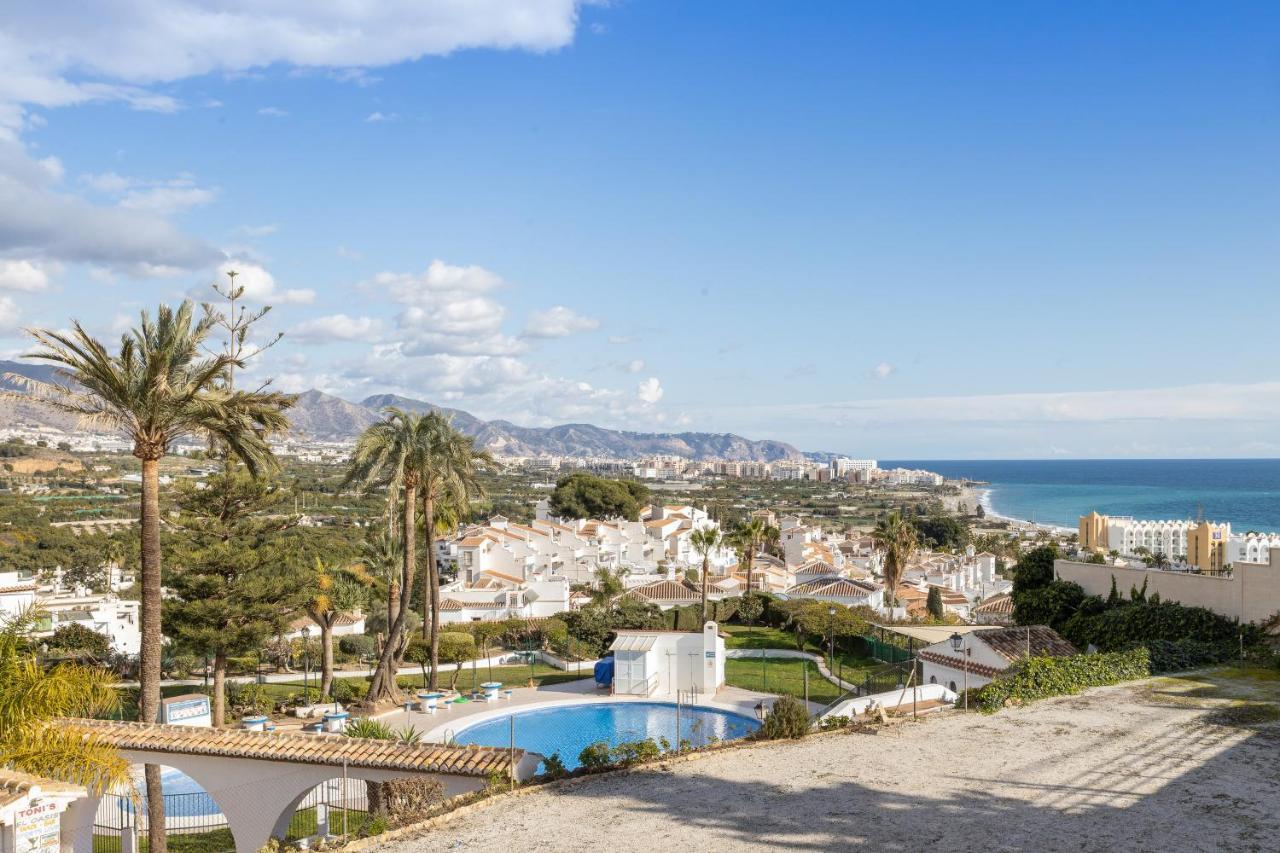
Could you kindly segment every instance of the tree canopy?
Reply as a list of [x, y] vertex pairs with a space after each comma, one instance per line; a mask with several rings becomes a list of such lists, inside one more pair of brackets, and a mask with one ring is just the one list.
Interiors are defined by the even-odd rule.
[[583, 472], [576, 472], [559, 480], [550, 500], [550, 507], [553, 514], [567, 518], [606, 518], [621, 517], [631, 521], [638, 520], [641, 509], [648, 503], [649, 490], [640, 482], [607, 479]]

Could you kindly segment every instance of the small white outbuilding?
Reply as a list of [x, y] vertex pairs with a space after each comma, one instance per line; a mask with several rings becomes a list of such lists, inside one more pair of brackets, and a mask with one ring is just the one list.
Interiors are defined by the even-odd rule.
[[614, 655], [613, 694], [637, 696], [673, 696], [679, 691], [693, 691], [703, 696], [714, 695], [725, 682], [725, 642], [719, 632], [717, 623], [708, 621], [701, 632], [630, 629], [621, 629], [610, 648]]

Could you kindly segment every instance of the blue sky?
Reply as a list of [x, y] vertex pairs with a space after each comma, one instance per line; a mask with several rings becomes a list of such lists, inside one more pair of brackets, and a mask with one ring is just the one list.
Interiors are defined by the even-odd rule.
[[886, 457], [1280, 456], [1280, 386], [1269, 319], [1277, 313], [1279, 11], [1272, 4], [1060, 4], [675, 3], [638, 0], [578, 6], [570, 0], [478, 0], [474, 3], [276, 3], [269, 19], [247, 2], [158, 1], [0, 10], [0, 275], [0, 353], [22, 352], [21, 326], [82, 323], [113, 336], [143, 308], [207, 291], [220, 269], [237, 268], [286, 340], [253, 365], [289, 391], [318, 387], [354, 400], [387, 389], [534, 426], [577, 420], [630, 429], [731, 431], [829, 450]]

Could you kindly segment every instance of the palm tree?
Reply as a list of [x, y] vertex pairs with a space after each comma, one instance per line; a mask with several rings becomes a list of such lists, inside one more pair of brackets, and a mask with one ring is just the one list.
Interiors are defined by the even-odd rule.
[[[204, 355], [204, 344], [219, 317], [206, 305], [200, 318], [195, 318], [193, 305], [188, 299], [175, 309], [162, 304], [153, 319], [143, 311], [139, 326], [122, 336], [118, 353], [113, 354], [75, 321], [71, 333], [48, 330], [27, 330], [41, 348], [25, 357], [52, 363], [65, 385], [12, 376], [46, 406], [78, 417], [83, 423], [124, 433], [133, 442], [133, 453], [142, 463], [140, 510], [141, 584], [140, 718], [151, 723], [159, 719], [162, 641], [161, 610], [161, 562], [158, 464], [178, 438], [198, 435], [218, 444], [255, 474], [277, 465], [265, 437], [289, 427], [283, 411], [293, 404], [293, 397], [265, 390], [235, 391], [227, 386], [228, 372], [242, 362], [228, 353]], [[166, 853], [160, 765], [147, 764], [146, 769], [150, 853]]]
[[897, 511], [893, 511], [879, 521], [872, 533], [873, 540], [885, 553], [883, 573], [891, 607], [897, 603], [896, 590], [901, 580], [906, 564], [917, 547], [916, 532], [912, 524]]
[[473, 438], [462, 433], [453, 427], [450, 419], [438, 412], [429, 412], [420, 419], [423, 468], [420, 472], [420, 485], [427, 566], [423, 603], [423, 631], [430, 641], [430, 689], [436, 689], [439, 658], [439, 618], [440, 614], [439, 573], [435, 544], [438, 523], [453, 524], [474, 499], [484, 496], [484, 490], [478, 479], [478, 466], [494, 463], [488, 452], [477, 449]]
[[345, 484], [355, 483], [361, 491], [377, 485], [387, 487], [389, 515], [397, 505], [402, 515], [403, 560], [399, 583], [401, 596], [366, 697], [366, 701], [397, 700], [399, 695], [395, 677], [395, 662], [409, 608], [409, 600], [416, 569], [416, 525], [415, 512], [427, 454], [424, 439], [423, 416], [393, 407], [384, 408], [384, 419], [369, 426], [361, 435], [353, 452]]
[[323, 697], [331, 693], [334, 669], [333, 630], [340, 615], [358, 605], [365, 597], [365, 588], [374, 582], [359, 564], [349, 567], [329, 567], [317, 557], [311, 579], [311, 592], [304, 605], [307, 615], [320, 629], [321, 649], [321, 682], [319, 694]]
[[719, 549], [724, 538], [718, 527], [706, 526], [695, 529], [690, 536], [690, 543], [695, 552], [702, 556], [701, 579], [701, 609], [703, 624], [708, 620], [709, 559], [711, 555]]
[[753, 590], [753, 568], [754, 556], [758, 551], [761, 543], [765, 537], [767, 525], [762, 518], [750, 518], [739, 523], [734, 531], [734, 538], [742, 553], [745, 557], [746, 567], [746, 581], [747, 595]]
[[117, 707], [118, 697], [111, 674], [107, 670], [65, 663], [46, 670], [31, 651], [25, 638], [36, 622], [37, 611], [30, 609], [12, 618], [0, 618], [0, 767], [11, 767], [19, 771], [84, 786], [98, 794], [117, 788], [133, 788], [128, 762], [95, 734], [64, 720], [52, 724], [56, 718], [91, 716], [109, 712]]
[[376, 591], [384, 596], [387, 606], [387, 626], [392, 624], [398, 611], [400, 595], [400, 577], [404, 560], [403, 541], [389, 528], [381, 531], [378, 536], [368, 538], [362, 543], [360, 562], [367, 574], [372, 578]]

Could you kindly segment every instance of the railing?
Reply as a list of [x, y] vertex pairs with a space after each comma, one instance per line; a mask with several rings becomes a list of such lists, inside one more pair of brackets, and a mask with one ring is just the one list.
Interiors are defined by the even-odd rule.
[[655, 692], [658, 686], [658, 674], [655, 673], [644, 679], [629, 678], [621, 684], [615, 675], [613, 692], [617, 694], [650, 696]]
[[[368, 809], [366, 782], [349, 779], [344, 792], [342, 780], [335, 778], [316, 786], [300, 801], [291, 818], [286, 840], [292, 841], [317, 835], [345, 835], [357, 831], [365, 821]], [[164, 794], [166, 835], [189, 837], [192, 848], [204, 851], [235, 851], [234, 842], [227, 819], [209, 794], [202, 792]], [[138, 850], [138, 844], [126, 844], [126, 836], [145, 837], [149, 827], [145, 806], [136, 807], [127, 795], [109, 794], [103, 797], [94, 818], [93, 833], [93, 853], [122, 853], [127, 849]]]

